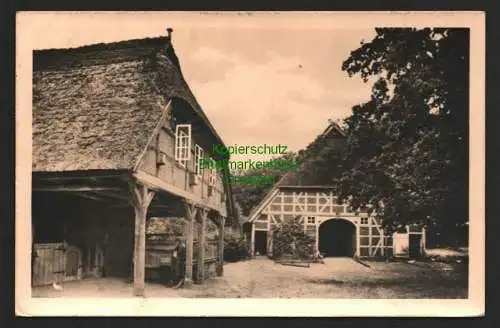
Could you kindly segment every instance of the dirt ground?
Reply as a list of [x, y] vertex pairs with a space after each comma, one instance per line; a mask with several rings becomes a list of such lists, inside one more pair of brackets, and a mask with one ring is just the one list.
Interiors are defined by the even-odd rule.
[[[266, 258], [257, 258], [251, 260], [235, 263], [229, 263], [224, 266], [224, 276], [209, 279], [202, 285], [194, 285], [189, 288], [173, 289], [157, 284], [146, 284], [146, 297], [224, 298], [353, 298], [358, 299], [413, 298], [417, 299], [428, 298], [440, 299], [459, 298], [467, 298], [467, 264], [461, 263], [420, 262], [412, 264], [405, 262], [367, 262], [363, 265], [349, 258], [335, 258], [325, 259], [325, 264], [311, 264], [309, 268], [280, 265]], [[130, 297], [132, 293], [131, 285], [115, 279], [98, 279], [64, 283], [64, 291], [55, 291], [51, 287], [33, 288], [33, 297]]]

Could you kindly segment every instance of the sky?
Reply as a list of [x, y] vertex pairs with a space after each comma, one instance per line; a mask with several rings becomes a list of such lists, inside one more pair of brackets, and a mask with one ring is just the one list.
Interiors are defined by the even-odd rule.
[[[234, 15], [224, 20], [225, 15], [125, 14], [52, 14], [41, 15], [28, 26], [33, 33], [30, 41], [34, 49], [66, 48], [98, 43], [166, 35], [166, 27], [173, 27], [172, 39], [185, 78], [201, 106], [226, 145], [287, 145], [289, 150], [297, 151], [305, 147], [328, 126], [328, 119], [340, 119], [350, 114], [352, 106], [369, 99], [371, 87], [357, 76], [350, 78], [341, 69], [342, 63], [354, 49], [358, 48], [362, 40], [369, 41], [375, 36], [373, 28], [341, 28], [320, 22], [328, 22], [324, 18], [313, 21], [298, 18], [285, 20], [270, 16], [258, 19], [248, 15]], [[231, 157], [237, 161], [251, 158], [247, 155]], [[267, 156], [253, 156], [252, 159], [263, 159]]]

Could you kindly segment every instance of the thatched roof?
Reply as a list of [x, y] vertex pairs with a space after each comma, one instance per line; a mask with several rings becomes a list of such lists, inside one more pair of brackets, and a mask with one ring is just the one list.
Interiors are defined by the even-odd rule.
[[42, 172], [117, 169], [130, 169], [134, 167], [160, 119], [170, 98], [180, 99], [188, 104], [198, 117], [205, 122], [206, 127], [216, 143], [223, 144], [194, 97], [182, 75], [178, 59], [169, 38], [165, 37], [153, 38], [93, 45], [70, 49], [54, 49], [33, 51], [33, 171]]
[[322, 176], [317, 172], [317, 168], [313, 166], [313, 159], [322, 153], [325, 142], [341, 149], [345, 135], [340, 126], [333, 122], [332, 121], [329, 125], [314, 141], [310, 143], [302, 153], [302, 163], [298, 169], [287, 172], [274, 186], [281, 187], [291, 186], [304, 187], [315, 187], [325, 185]]

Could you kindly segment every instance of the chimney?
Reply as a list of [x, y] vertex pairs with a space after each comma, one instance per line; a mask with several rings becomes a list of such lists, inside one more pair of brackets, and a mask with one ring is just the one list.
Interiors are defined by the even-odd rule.
[[169, 27], [165, 30], [167, 31], [167, 36], [170, 41], [171, 39], [171, 37], [173, 30], [171, 27]]

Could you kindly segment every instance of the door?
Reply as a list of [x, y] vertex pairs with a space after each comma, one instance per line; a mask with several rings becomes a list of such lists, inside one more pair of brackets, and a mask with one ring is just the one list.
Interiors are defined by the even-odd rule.
[[255, 231], [255, 255], [263, 255], [267, 254], [267, 231]]
[[420, 234], [416, 234], [410, 233], [409, 236], [409, 255], [410, 259], [416, 259], [420, 258], [421, 254], [421, 243], [422, 235]]
[[77, 280], [81, 278], [82, 272], [81, 273], [82, 265], [82, 260], [81, 251], [77, 247], [71, 246], [67, 246], [66, 251], [65, 275], [65, 281]]

